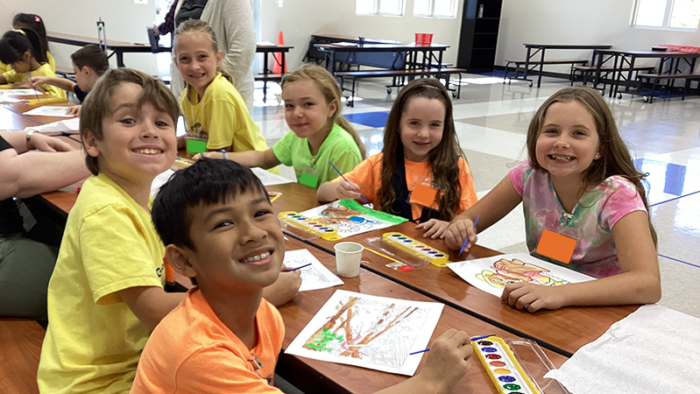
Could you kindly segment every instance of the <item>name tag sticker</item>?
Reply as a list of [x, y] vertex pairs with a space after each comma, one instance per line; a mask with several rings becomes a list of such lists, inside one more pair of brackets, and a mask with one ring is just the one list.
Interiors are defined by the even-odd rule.
[[299, 178], [299, 183], [315, 189], [317, 187], [318, 181], [318, 177], [309, 173], [305, 172], [304, 171]]
[[207, 150], [206, 149], [207, 142], [205, 141], [192, 139], [188, 139], [186, 145], [186, 150], [188, 155], [194, 155], [198, 153], [203, 153]]
[[565, 264], [569, 264], [575, 250], [577, 243], [576, 239], [545, 229], [542, 234], [536, 250], [538, 254], [554, 259]]
[[409, 201], [426, 207], [432, 207], [434, 204], [436, 195], [438, 191], [435, 189], [424, 183], [417, 183], [414, 188], [411, 194]]

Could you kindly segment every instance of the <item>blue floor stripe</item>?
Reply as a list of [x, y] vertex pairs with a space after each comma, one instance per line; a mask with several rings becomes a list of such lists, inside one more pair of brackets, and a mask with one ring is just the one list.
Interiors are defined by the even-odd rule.
[[659, 254], [658, 256], [661, 257], [674, 261], [688, 265], [696, 268], [700, 268], [700, 266], [698, 265], [687, 262], [677, 259], [667, 256]]
[[693, 195], [700, 193], [700, 191], [697, 191], [690, 193], [677, 197], [664, 201], [658, 202], [650, 205], [650, 208], [658, 205], [674, 201], [679, 199], [685, 197]]

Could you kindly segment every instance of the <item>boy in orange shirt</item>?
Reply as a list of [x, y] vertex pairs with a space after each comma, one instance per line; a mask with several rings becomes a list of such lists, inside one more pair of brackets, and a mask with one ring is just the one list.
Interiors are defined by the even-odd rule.
[[[219, 160], [201, 160], [186, 169], [177, 172], [161, 189], [154, 204], [152, 214], [154, 224], [166, 246], [166, 256], [176, 271], [195, 280], [198, 286], [190, 290], [183, 301], [154, 330], [143, 352], [131, 393], [282, 393], [272, 385], [275, 366], [284, 336], [284, 324], [278, 311], [262, 297], [263, 288], [275, 282], [282, 266], [285, 247], [280, 225], [263, 185], [249, 169], [233, 161]], [[425, 367], [418, 375], [381, 393], [402, 393], [448, 392], [470, 368], [467, 359], [471, 354], [470, 338], [466, 333], [450, 330], [434, 341]]]

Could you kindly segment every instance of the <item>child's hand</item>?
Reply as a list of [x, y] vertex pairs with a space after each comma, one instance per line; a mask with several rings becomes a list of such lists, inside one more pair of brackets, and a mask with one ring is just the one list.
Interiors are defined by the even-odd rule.
[[445, 233], [450, 223], [448, 222], [436, 219], [430, 219], [429, 221], [416, 225], [416, 229], [424, 229], [425, 231], [423, 235], [424, 238], [438, 239], [439, 238], [441, 239], [445, 237]]
[[473, 353], [470, 336], [463, 331], [458, 331], [454, 329], [450, 329], [435, 340], [431, 345], [427, 357], [426, 363], [419, 375], [431, 383], [431, 385], [437, 389], [436, 392], [449, 392], [462, 378], [469, 370], [471, 366], [468, 360]]
[[31, 143], [36, 150], [46, 152], [66, 152], [75, 150], [70, 145], [65, 142], [53, 137], [46, 136], [39, 133], [34, 133], [31, 137]]
[[40, 77], [32, 77], [29, 82], [25, 82], [31, 85], [28, 86], [38, 86], [46, 84], [50, 81], [50, 77], [44, 77], [38, 76]]
[[468, 219], [464, 219], [462, 220], [458, 220], [451, 222], [449, 226], [446, 230], [444, 238], [448, 247], [454, 250], [460, 250], [466, 238], [469, 237], [469, 241], [465, 247], [465, 251], [469, 250], [476, 242], [478, 238], [472, 221]]
[[518, 282], [518, 283], [507, 284], [502, 295], [502, 301], [517, 309], [525, 309], [529, 312], [535, 312], [540, 309], [557, 309], [565, 306], [561, 287], [542, 286], [529, 283]]
[[210, 159], [225, 159], [225, 155], [221, 152], [217, 152], [211, 151], [213, 152], [208, 152], [200, 153], [196, 154], [193, 158], [194, 161], [197, 161], [203, 158]]
[[67, 114], [69, 115], [80, 116], [81, 109], [82, 105], [74, 105], [76, 106], [72, 106], [67, 110]]
[[339, 200], [348, 199], [361, 199], [360, 189], [358, 185], [354, 183], [350, 182], [338, 182], [336, 188], [337, 196]]
[[280, 306], [292, 300], [297, 294], [302, 282], [300, 270], [289, 272], [285, 272], [286, 268], [283, 264], [282, 271], [275, 283], [263, 289], [263, 297], [275, 306]]

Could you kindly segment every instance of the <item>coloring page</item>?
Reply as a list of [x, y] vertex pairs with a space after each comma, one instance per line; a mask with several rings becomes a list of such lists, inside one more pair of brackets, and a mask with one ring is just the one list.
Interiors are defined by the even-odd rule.
[[56, 106], [41, 106], [43, 107], [38, 107], [24, 113], [26, 115], [42, 116], [65, 117], [74, 117], [75, 115], [66, 114], [70, 107]]
[[509, 254], [446, 264], [447, 266], [469, 284], [500, 298], [506, 284], [518, 282], [523, 282], [546, 286], [558, 286], [570, 283], [578, 283], [596, 279], [567, 268], [535, 258], [525, 253]]
[[299, 291], [306, 291], [327, 288], [344, 284], [345, 283], [327, 268], [306, 249], [301, 250], [287, 251], [284, 258], [284, 265], [290, 269], [300, 267], [311, 263], [311, 266], [300, 269], [302, 282]]
[[428, 302], [413, 301], [374, 296], [341, 290], [337, 290], [309, 323], [287, 348], [286, 353], [319, 360], [351, 365], [410, 376], [414, 374], [421, 359], [421, 355], [409, 355], [409, 353], [427, 348], [443, 309], [443, 304]]
[[268, 171], [257, 167], [255, 168], [251, 168], [252, 172], [260, 179], [264, 186], [270, 186], [291, 183], [296, 182], [288, 179], [276, 174], [271, 173]]
[[369, 209], [352, 200], [342, 200], [320, 206], [300, 213], [302, 215], [314, 220], [315, 222], [337, 230], [339, 236], [343, 238], [389, 227], [406, 221], [405, 219]]
[[33, 89], [0, 89], [0, 94], [11, 95], [32, 95], [45, 94], [43, 93]]

